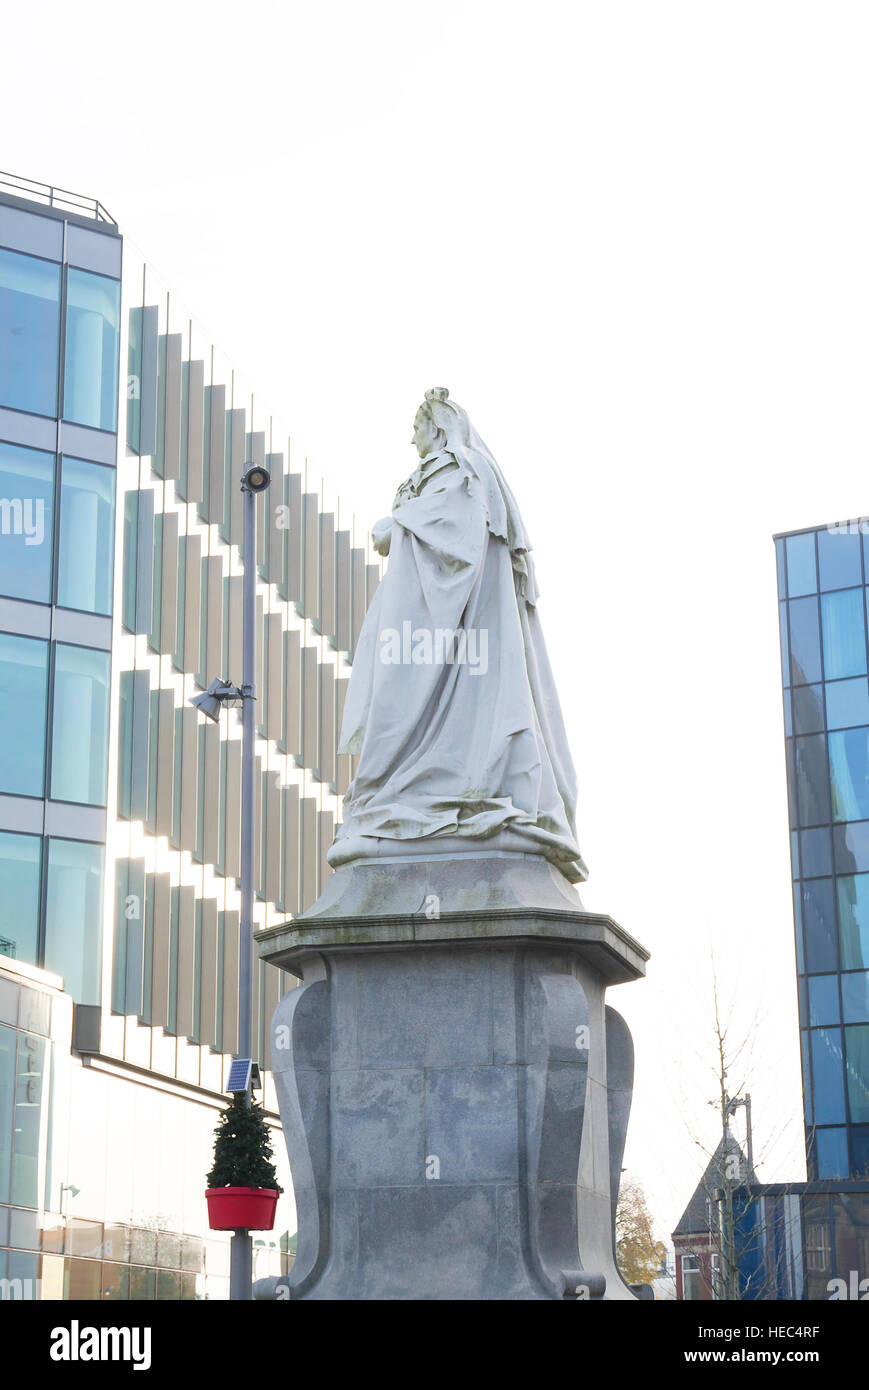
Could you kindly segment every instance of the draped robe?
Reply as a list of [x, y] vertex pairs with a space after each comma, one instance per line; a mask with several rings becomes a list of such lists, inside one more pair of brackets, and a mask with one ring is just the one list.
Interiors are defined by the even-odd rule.
[[[443, 450], [426, 458], [399, 491], [393, 509], [389, 565], [367, 612], [356, 649], [344, 708], [339, 752], [359, 754], [358, 768], [344, 799], [344, 818], [328, 857], [333, 866], [364, 853], [365, 837], [415, 843], [424, 855], [428, 837], [457, 837], [467, 850], [505, 832], [511, 848], [544, 855], [572, 882], [587, 876], [574, 834], [575, 776], [536, 608], [533, 576], [523, 554], [511, 551], [506, 536], [493, 531], [493, 488], [461, 451]], [[437, 634], [459, 633], [457, 641], [447, 642]]]

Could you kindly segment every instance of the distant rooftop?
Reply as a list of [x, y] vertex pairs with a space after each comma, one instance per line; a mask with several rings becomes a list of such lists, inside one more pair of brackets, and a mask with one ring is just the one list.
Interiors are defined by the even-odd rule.
[[43, 204], [57, 210], [70, 212], [114, 227], [118, 225], [97, 199], [77, 194], [71, 191], [20, 177], [0, 171], [0, 191], [8, 191], [20, 197]]

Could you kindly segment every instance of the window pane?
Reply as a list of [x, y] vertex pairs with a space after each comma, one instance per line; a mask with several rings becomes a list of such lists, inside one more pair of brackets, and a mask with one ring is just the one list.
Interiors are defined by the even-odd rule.
[[828, 680], [866, 674], [866, 650], [863, 589], [859, 588], [822, 595], [821, 602], [825, 675]]
[[33, 965], [38, 964], [38, 941], [41, 851], [41, 841], [39, 836], [2, 832], [0, 836], [0, 955], [6, 955]]
[[800, 1035], [801, 1065], [804, 1103], [805, 1124], [807, 1128], [813, 1126], [813, 1118], [811, 1094], [811, 1076], [810, 1061], [807, 1031], [803, 1030]]
[[862, 874], [854, 876], [837, 878], [838, 913], [842, 960], [842, 968], [847, 971], [869, 968], [869, 875]]
[[112, 469], [78, 460], [64, 458], [62, 466], [61, 502], [58, 574], [58, 603], [66, 607], [109, 615], [112, 610], [115, 475]]
[[838, 980], [838, 975], [809, 976], [809, 998], [810, 1022], [812, 1026], [840, 1023]]
[[0, 248], [0, 405], [49, 416], [56, 415], [59, 332], [60, 265]]
[[857, 679], [834, 682], [826, 685], [827, 724], [829, 729], [836, 729], [869, 724], [869, 682], [864, 676]]
[[789, 595], [793, 597], [815, 592], [817, 588], [815, 565], [815, 543], [814, 532], [786, 538], [786, 546]]
[[819, 1130], [816, 1133], [816, 1148], [819, 1179], [847, 1179], [849, 1175], [847, 1153], [847, 1131], [843, 1128]]
[[812, 1041], [812, 1061], [814, 1082], [815, 1124], [842, 1124], [845, 1118], [845, 1109], [842, 1058], [841, 1030], [837, 1028], [811, 1030], [810, 1034]]
[[42, 1101], [45, 1081], [45, 1039], [23, 1032], [19, 1033], [13, 1156], [12, 1187], [11, 1201], [14, 1205], [37, 1207], [40, 1203], [39, 1161]]
[[43, 796], [48, 657], [48, 644], [41, 640], [0, 633], [0, 727], [4, 732], [0, 745], [0, 791], [38, 797]]
[[869, 1126], [854, 1126], [851, 1131], [852, 1157], [852, 1176], [856, 1178], [864, 1178], [869, 1176]]
[[833, 826], [834, 862], [836, 873], [846, 875], [869, 871], [869, 822], [853, 822]]
[[784, 542], [781, 538], [775, 541], [776, 565], [777, 573], [778, 597], [783, 600], [786, 596], [786, 580], [785, 565]]
[[845, 974], [841, 977], [843, 1018], [845, 1023], [854, 1023], [869, 1022], [869, 970], [850, 974]]
[[829, 747], [833, 816], [836, 821], [861, 820], [869, 818], [869, 728], [861, 728], [831, 733], [829, 737]]
[[51, 796], [56, 799], [105, 806], [108, 745], [109, 653], [57, 643], [55, 663], [54, 706], [52, 748]]
[[[15, 1089], [17, 1029], [0, 1025], [0, 1113], [9, 1118], [13, 1112]], [[0, 1203], [8, 1203], [10, 1194], [12, 1153], [12, 1126], [6, 1118], [0, 1128]]]
[[792, 692], [794, 725], [794, 732], [799, 735], [822, 731], [824, 727], [822, 692], [822, 686], [818, 684], [813, 686], [802, 685], [794, 687]]
[[795, 942], [798, 973], [805, 974], [805, 965], [803, 945], [803, 934], [802, 889], [800, 883], [793, 883], [793, 896], [795, 931]]
[[126, 1301], [129, 1296], [129, 1267], [114, 1263], [102, 1263], [102, 1300], [117, 1301]]
[[66, 991], [80, 1004], [99, 1004], [103, 866], [104, 849], [102, 845], [51, 838], [49, 842], [46, 923], [45, 968], [64, 977]]
[[0, 594], [48, 604], [51, 600], [51, 565], [54, 473], [54, 454], [0, 442]]
[[803, 915], [806, 951], [806, 968], [811, 974], [838, 970], [837, 928], [832, 879], [816, 879], [804, 883], [802, 887]]
[[818, 624], [818, 611], [817, 600], [813, 597], [790, 602], [790, 618], [791, 670], [793, 684], [810, 684], [821, 680], [820, 638]]
[[782, 679], [783, 686], [788, 687], [791, 683], [790, 660], [787, 627], [787, 604], [782, 601], [779, 605], [780, 611], [780, 636]]
[[869, 1025], [859, 1025], [845, 1028], [846, 1071], [851, 1122], [862, 1123], [869, 1122]]
[[831, 838], [829, 828], [802, 831], [800, 836], [801, 848], [802, 876], [806, 878], [829, 876], [832, 872]]
[[133, 1266], [130, 1270], [129, 1298], [133, 1301], [155, 1300], [156, 1273], [154, 1269], [137, 1267]]
[[838, 530], [832, 531], [826, 530], [818, 532], [818, 553], [820, 576], [820, 586], [821, 590], [838, 589], [862, 583], [862, 576], [859, 531]]
[[794, 739], [798, 809], [800, 825], [807, 826], [826, 824], [830, 819], [830, 801], [829, 778], [824, 735]]
[[116, 429], [117, 417], [120, 287], [118, 282], [101, 275], [70, 268], [68, 274], [64, 401], [64, 418], [87, 426], [112, 431]]

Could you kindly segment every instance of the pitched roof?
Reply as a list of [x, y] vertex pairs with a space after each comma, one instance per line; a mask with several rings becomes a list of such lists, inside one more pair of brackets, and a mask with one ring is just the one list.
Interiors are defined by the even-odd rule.
[[[712, 1196], [715, 1190], [725, 1185], [726, 1180], [725, 1171], [726, 1159], [731, 1155], [737, 1155], [740, 1161], [742, 1175], [746, 1170], [745, 1156], [740, 1146], [732, 1136], [722, 1137], [672, 1235], [709, 1234], [710, 1224], [707, 1214], [707, 1202]], [[717, 1223], [713, 1223], [712, 1229], [716, 1229]]]

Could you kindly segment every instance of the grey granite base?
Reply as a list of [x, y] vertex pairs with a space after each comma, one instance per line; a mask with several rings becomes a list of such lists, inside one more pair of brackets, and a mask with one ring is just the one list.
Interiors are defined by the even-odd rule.
[[606, 985], [642, 976], [647, 953], [608, 917], [584, 912], [573, 888], [542, 858], [493, 854], [415, 863], [359, 863], [337, 871], [316, 907], [300, 919], [258, 936], [261, 957], [297, 974], [303, 982], [280, 1001], [272, 1025], [272, 1062], [291, 1165], [299, 1222], [296, 1264], [282, 1287], [260, 1290], [268, 1296], [313, 1299], [632, 1299], [615, 1268], [612, 1228], [632, 1086], [633, 1052], [626, 1024], [604, 1001]]

